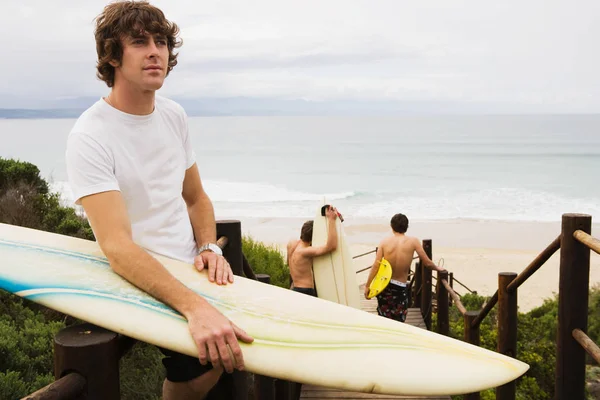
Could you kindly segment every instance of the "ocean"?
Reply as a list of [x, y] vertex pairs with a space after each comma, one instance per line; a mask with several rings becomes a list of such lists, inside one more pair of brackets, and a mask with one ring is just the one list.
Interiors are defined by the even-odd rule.
[[[528, 116], [430, 116], [406, 117], [191, 117], [189, 123], [191, 135], [205, 189], [213, 201], [217, 218], [272, 217], [312, 217], [319, 202], [323, 197], [339, 208], [346, 218], [388, 218], [398, 212], [406, 213], [411, 220], [447, 220], [460, 219], [522, 221], [559, 221], [564, 212], [590, 213], [595, 220], [600, 217], [600, 185], [595, 184], [600, 167], [600, 115], [532, 115]], [[0, 157], [20, 159], [37, 165], [54, 190], [60, 192], [65, 203], [72, 205], [64, 164], [64, 148], [67, 135], [74, 123], [73, 119], [0, 119]]]

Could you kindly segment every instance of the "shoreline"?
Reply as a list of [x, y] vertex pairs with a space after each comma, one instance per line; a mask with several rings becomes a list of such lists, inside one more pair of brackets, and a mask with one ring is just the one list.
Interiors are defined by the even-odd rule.
[[[422, 221], [410, 221], [407, 235], [432, 240], [433, 262], [440, 263], [460, 281], [470, 289], [484, 296], [491, 296], [497, 290], [499, 272], [510, 272], [521, 273], [561, 232], [561, 221], [545, 222], [482, 220], [456, 220]], [[285, 257], [286, 245], [288, 240], [298, 237], [301, 224], [306, 220], [302, 218], [240, 218], [242, 225], [242, 233], [264, 243], [276, 247]], [[545, 299], [553, 297], [553, 293], [558, 293], [560, 254], [559, 250], [531, 277], [519, 289], [519, 312], [526, 312], [542, 304]], [[350, 246], [352, 257], [374, 249], [382, 238], [391, 233], [388, 220], [362, 218], [351, 220], [347, 219], [343, 224], [346, 237]], [[590, 262], [590, 287], [600, 283], [600, 257], [591, 251]], [[373, 253], [353, 260], [354, 268], [358, 271], [371, 265], [376, 258]], [[357, 284], [365, 283], [369, 270], [357, 274]], [[600, 223], [592, 225], [592, 235], [596, 232], [600, 232]], [[457, 292], [462, 295], [468, 292], [457, 284]]]

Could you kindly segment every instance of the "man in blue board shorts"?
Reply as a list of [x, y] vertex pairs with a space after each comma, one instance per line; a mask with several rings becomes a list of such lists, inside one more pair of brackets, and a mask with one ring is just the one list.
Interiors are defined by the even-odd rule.
[[187, 115], [180, 105], [156, 94], [167, 76], [177, 64], [177, 54], [173, 51], [181, 45], [178, 26], [167, 20], [162, 11], [146, 2], [120, 1], [106, 6], [96, 20], [97, 75], [111, 89], [109, 95], [100, 99], [80, 116], [69, 134], [66, 152], [67, 173], [76, 203], [84, 208], [97, 241], [115, 272], [136, 286], [180, 312], [187, 319], [189, 329], [198, 349], [198, 358], [165, 351], [166, 378], [163, 385], [163, 399], [184, 399], [223, 398], [225, 391], [232, 392], [231, 375], [222, 373], [244, 368], [244, 362], [238, 340], [251, 344], [253, 339], [202, 298], [173, 277], [152, 254], [162, 255], [195, 265], [198, 270], [207, 268], [209, 279], [217, 285], [233, 284], [233, 272], [216, 244], [216, 225], [212, 202], [203, 189], [188, 130]]
[[378, 306], [377, 310], [379, 315], [402, 322], [406, 320], [409, 302], [408, 285], [408, 276], [414, 253], [416, 252], [425, 267], [438, 271], [445, 271], [445, 269], [438, 267], [426, 254], [419, 239], [405, 235], [409, 224], [408, 218], [400, 213], [393, 216], [390, 222], [392, 234], [381, 241], [378, 248], [374, 264], [371, 268], [365, 287], [365, 298], [367, 298], [371, 282], [377, 274], [380, 260], [384, 258], [389, 261], [392, 268], [392, 275], [391, 280], [382, 292], [377, 295]]

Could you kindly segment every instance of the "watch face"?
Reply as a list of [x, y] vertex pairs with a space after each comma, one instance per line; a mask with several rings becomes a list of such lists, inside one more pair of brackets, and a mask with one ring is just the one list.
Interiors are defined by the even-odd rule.
[[222, 251], [219, 246], [211, 243], [201, 246], [198, 250], [198, 253], [200, 253], [206, 250], [209, 250], [219, 255], [222, 255]]
[[211, 243], [211, 244], [208, 245], [208, 248], [217, 254], [222, 255], [222, 252], [220, 248], [216, 245]]

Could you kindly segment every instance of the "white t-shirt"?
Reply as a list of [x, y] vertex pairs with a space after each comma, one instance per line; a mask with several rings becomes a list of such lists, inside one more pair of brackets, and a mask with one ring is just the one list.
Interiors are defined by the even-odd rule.
[[144, 116], [126, 114], [114, 108], [101, 99], [82, 114], [67, 137], [66, 162], [68, 178], [76, 204], [80, 204], [80, 199], [85, 196], [106, 191], [120, 191], [125, 202], [131, 225], [134, 242], [149, 251], [186, 262], [192, 263], [197, 250], [192, 227], [182, 193], [185, 171], [195, 163], [195, 156], [190, 142], [186, 114], [182, 107], [171, 100], [156, 96], [155, 108], [152, 114]]

